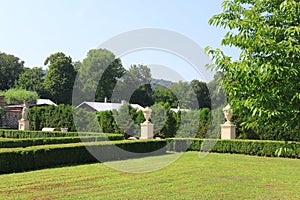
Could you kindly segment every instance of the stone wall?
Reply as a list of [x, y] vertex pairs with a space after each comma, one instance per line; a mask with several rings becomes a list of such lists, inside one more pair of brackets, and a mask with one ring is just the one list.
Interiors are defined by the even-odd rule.
[[13, 111], [15, 112], [7, 111], [4, 116], [3, 119], [3, 126], [9, 127], [13, 129], [18, 129], [18, 120], [20, 120], [22, 116], [22, 112], [21, 111], [19, 112]]

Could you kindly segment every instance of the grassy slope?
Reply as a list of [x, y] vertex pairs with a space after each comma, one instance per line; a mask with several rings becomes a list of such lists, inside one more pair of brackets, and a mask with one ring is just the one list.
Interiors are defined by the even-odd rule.
[[[148, 173], [129, 173], [117, 171], [99, 163], [41, 170], [23, 173], [0, 175], [0, 199], [300, 199], [300, 195], [299, 191], [300, 185], [299, 179], [300, 175], [300, 160], [292, 159], [255, 157], [242, 155], [218, 154], [209, 154], [207, 157], [200, 159], [197, 152], [189, 152], [175, 162], [160, 170]], [[134, 160], [137, 167], [144, 164], [146, 160], [151, 161], [152, 157]], [[126, 161], [118, 161], [112, 163], [116, 165], [126, 165]], [[159, 156], [163, 161], [168, 156]]]

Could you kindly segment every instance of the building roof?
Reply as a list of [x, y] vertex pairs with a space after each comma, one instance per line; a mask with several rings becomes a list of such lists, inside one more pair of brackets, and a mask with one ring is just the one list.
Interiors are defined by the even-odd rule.
[[170, 111], [172, 111], [176, 113], [179, 111], [185, 112], [189, 112], [189, 109], [173, 108], [171, 108]]
[[[114, 103], [96, 102], [88, 102], [84, 101], [75, 108], [85, 108], [87, 106], [94, 110], [95, 111], [100, 111], [115, 110], [119, 110], [123, 104], [124, 103]], [[142, 110], [145, 109], [141, 106], [137, 104], [130, 104], [132, 107], [138, 110]]]
[[57, 106], [57, 104], [56, 104], [52, 101], [49, 99], [37, 99], [37, 101], [36, 105], [53, 105]]

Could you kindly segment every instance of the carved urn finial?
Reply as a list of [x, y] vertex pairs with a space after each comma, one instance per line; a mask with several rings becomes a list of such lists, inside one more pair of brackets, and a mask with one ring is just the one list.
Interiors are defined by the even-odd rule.
[[150, 120], [152, 110], [148, 107], [146, 107], [143, 111], [144, 116], [146, 120], [146, 122], [149, 122], [149, 118]]
[[231, 124], [231, 121], [230, 121], [232, 117], [231, 108], [232, 107], [228, 104], [227, 106], [223, 108], [223, 112], [225, 117], [227, 121], [224, 123], [228, 124]]

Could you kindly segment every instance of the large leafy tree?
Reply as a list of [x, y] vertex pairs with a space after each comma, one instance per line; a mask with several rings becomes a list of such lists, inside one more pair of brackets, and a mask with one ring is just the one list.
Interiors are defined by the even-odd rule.
[[199, 107], [197, 97], [195, 92], [191, 86], [189, 82], [187, 82], [179, 81], [179, 82], [172, 84], [169, 88], [173, 94], [175, 94], [176, 97], [179, 102], [179, 106], [182, 108], [189, 109], [199, 109]]
[[[234, 46], [240, 49], [241, 53], [239, 59], [235, 60], [225, 54], [219, 49], [207, 49], [214, 59], [216, 64], [216, 68], [222, 71], [224, 75], [223, 84], [229, 100], [237, 114], [243, 117], [242, 127], [254, 130], [259, 134], [260, 138], [279, 139], [291, 139], [300, 138], [299, 133], [300, 119], [300, 48], [299, 39], [300, 29], [299, 25], [300, 19], [300, 4], [298, 0], [268, 0], [264, 1], [256, 0], [251, 1], [243, 0], [225, 0], [223, 3], [223, 12], [212, 17], [209, 22], [212, 25], [223, 27], [229, 30], [222, 41], [222, 45]], [[265, 134], [270, 132], [270, 136]]]
[[167, 88], [161, 85], [159, 85], [155, 87], [153, 94], [153, 99], [155, 103], [168, 103], [172, 106], [170, 107], [177, 107], [178, 103], [178, 101], [176, 97], [169, 88]]
[[79, 72], [78, 79], [79, 77], [78, 85], [76, 85], [84, 96], [81, 101], [80, 98], [77, 103], [81, 103], [82, 100], [94, 101], [94, 100], [99, 101], [103, 101], [106, 96], [110, 101], [112, 96], [113, 90], [115, 86], [118, 79], [124, 74], [125, 70], [123, 67], [120, 59], [115, 58], [115, 55], [111, 52], [105, 49], [92, 49], [87, 53], [87, 57], [83, 61], [78, 71]]
[[17, 81], [15, 86], [18, 88], [27, 90], [31, 91], [35, 91], [41, 96], [43, 96], [44, 92], [43, 81], [44, 83], [45, 74], [42, 68], [40, 67], [35, 67], [33, 68], [25, 68], [25, 72], [20, 75], [18, 80]]
[[126, 138], [132, 136], [138, 136], [140, 133], [139, 125], [136, 124], [134, 119], [136, 111], [135, 109], [131, 107], [129, 103], [125, 103], [125, 104], [121, 106], [121, 107], [118, 111], [116, 110], [112, 110], [113, 114], [116, 124], [115, 130], [117, 130], [116, 132], [122, 133], [124, 134]]
[[206, 83], [198, 80], [192, 80], [190, 84], [194, 91], [197, 97], [198, 103], [199, 108], [211, 108], [210, 92], [209, 91]]
[[67, 56], [63, 53], [59, 52], [57, 53], [52, 54], [45, 60], [44, 64], [48, 66], [49, 70], [47, 71], [44, 83], [45, 90], [49, 93], [49, 97], [57, 103], [70, 104], [72, 99], [72, 91], [76, 73], [72, 64], [72, 60], [71, 57]]
[[15, 82], [18, 78], [21, 73], [23, 73], [24, 69], [24, 61], [22, 61], [18, 58], [13, 55], [5, 54], [7, 53], [0, 52], [0, 90], [5, 90], [9, 89], [14, 86]]
[[11, 89], [4, 91], [0, 91], [0, 96], [5, 96], [5, 103], [8, 104], [22, 104], [24, 100], [31, 104], [35, 104], [39, 96], [36, 91], [29, 91], [22, 89], [11, 88]]
[[124, 99], [132, 103], [136, 103], [142, 106], [149, 106], [153, 104], [152, 93], [153, 93], [151, 85], [151, 80], [152, 78], [150, 70], [147, 66], [143, 65], [132, 65], [126, 72], [118, 82], [115, 89], [113, 102], [114, 101], [116, 102]]

